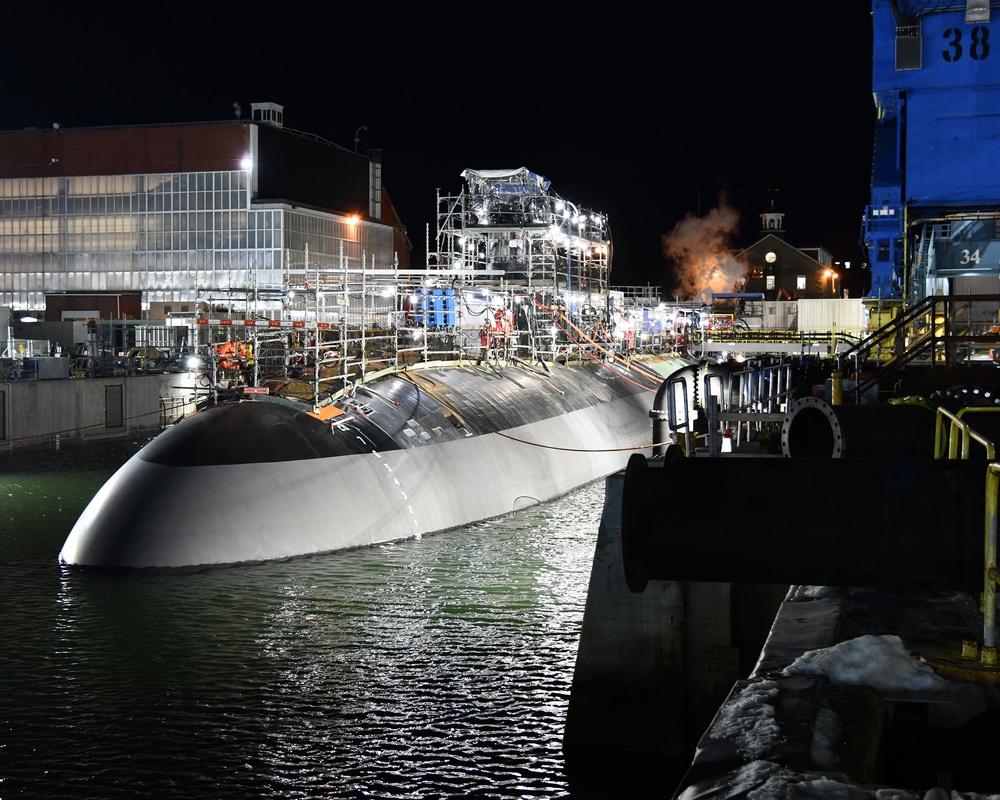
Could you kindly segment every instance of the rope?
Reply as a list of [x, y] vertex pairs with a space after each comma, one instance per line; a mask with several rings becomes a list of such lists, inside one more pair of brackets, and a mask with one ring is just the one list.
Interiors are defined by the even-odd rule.
[[[97, 423], [41, 433], [12, 438], [4, 441], [12, 443], [30, 439], [49, 437], [72, 433], [92, 428], [103, 427], [107, 427], [108, 423], [106, 421]], [[156, 410], [121, 418], [122, 425], [127, 422], [149, 416], [154, 414], [159, 415], [163, 413], [162, 409]]]

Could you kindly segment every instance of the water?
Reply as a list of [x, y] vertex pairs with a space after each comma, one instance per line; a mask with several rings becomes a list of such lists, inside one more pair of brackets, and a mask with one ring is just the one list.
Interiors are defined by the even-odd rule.
[[174, 576], [135, 576], [88, 573], [59, 567], [56, 556], [77, 515], [128, 452], [116, 447], [56, 452], [0, 461], [0, 666], [0, 795], [4, 798], [232, 797], [333, 798], [546, 798], [586, 796], [579, 788], [571, 792], [561, 747], [583, 612], [604, 496], [603, 480], [536, 509], [419, 540], [292, 561]]

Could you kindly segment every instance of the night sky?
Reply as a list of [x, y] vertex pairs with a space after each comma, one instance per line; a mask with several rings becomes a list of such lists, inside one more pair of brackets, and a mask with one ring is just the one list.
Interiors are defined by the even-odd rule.
[[689, 220], [726, 221], [725, 230], [709, 226], [735, 249], [753, 244], [772, 196], [785, 217], [788, 242], [799, 247], [825, 245], [841, 258], [854, 256], [869, 188], [875, 110], [871, 94], [872, 32], [869, 2], [852, 0], [822, 9], [797, 2], [662, 4], [654, 11], [639, 11], [630, 4], [466, 7], [450, 11], [423, 5], [392, 14], [388, 6], [288, 5], [189, 6], [178, 4], [66, 13], [42, 3], [24, 11], [0, 53], [5, 80], [0, 129], [96, 126], [233, 119], [235, 103], [249, 119], [251, 102], [283, 104], [285, 125], [353, 149], [359, 126], [359, 150], [381, 149], [384, 183], [414, 242], [414, 266], [424, 264], [426, 230], [435, 226], [435, 189], [456, 195], [462, 188], [461, 170], [525, 167], [550, 179], [552, 191], [580, 205], [609, 214], [613, 241], [613, 284], [671, 285], [674, 272], [664, 253], [664, 237]]

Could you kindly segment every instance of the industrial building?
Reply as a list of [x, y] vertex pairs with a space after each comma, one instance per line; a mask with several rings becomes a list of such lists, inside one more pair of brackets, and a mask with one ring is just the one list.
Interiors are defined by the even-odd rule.
[[382, 185], [380, 157], [359, 153], [284, 126], [284, 107], [273, 103], [254, 103], [251, 118], [198, 123], [73, 129], [53, 128], [0, 133], [0, 307], [52, 321], [78, 318], [156, 320], [175, 314], [237, 310], [224, 308], [252, 296], [265, 317], [288, 303], [288, 292], [309, 283], [310, 274], [323, 269], [408, 268], [411, 245]]

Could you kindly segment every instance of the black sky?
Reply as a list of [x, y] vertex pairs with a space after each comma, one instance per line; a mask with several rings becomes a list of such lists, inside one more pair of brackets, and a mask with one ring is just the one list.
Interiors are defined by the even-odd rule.
[[549, 179], [556, 194], [609, 215], [614, 245], [614, 284], [659, 284], [670, 279], [661, 239], [689, 215], [704, 215], [723, 202], [740, 212], [741, 235], [733, 246], [751, 245], [771, 196], [786, 215], [787, 239], [799, 247], [857, 242], [869, 189], [874, 112], [871, 94], [871, 4], [853, 0], [820, 11], [815, 5], [784, 1], [661, 5], [654, 12], [619, 3], [594, 8], [517, 6], [459, 9], [320, 6], [134, 6], [67, 12], [36, 3], [0, 51], [0, 66], [7, 77], [0, 119], [2, 130], [194, 121], [232, 118], [236, 102], [248, 118], [252, 102], [271, 101], [285, 106], [285, 124], [351, 148], [360, 125], [360, 148], [382, 150], [383, 180], [415, 244], [414, 265], [422, 264], [427, 226], [434, 228], [435, 189], [457, 194], [462, 170], [527, 167]]

